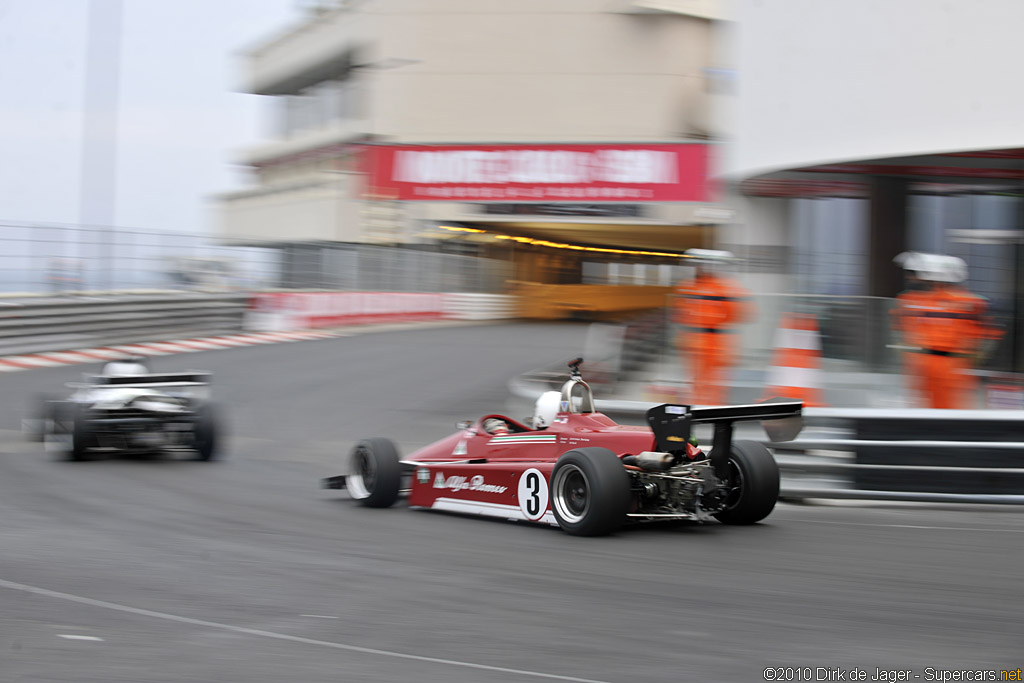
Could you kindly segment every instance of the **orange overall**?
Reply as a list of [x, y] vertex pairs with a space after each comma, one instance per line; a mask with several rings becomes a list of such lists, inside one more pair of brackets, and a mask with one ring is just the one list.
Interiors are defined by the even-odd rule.
[[734, 344], [729, 333], [732, 327], [748, 317], [750, 307], [747, 292], [731, 279], [709, 273], [699, 273], [691, 282], [678, 284], [675, 291], [677, 297], [675, 320], [686, 327], [677, 341], [685, 363], [689, 363], [693, 380], [693, 394], [691, 400], [697, 405], [720, 405], [727, 402], [727, 393], [725, 383], [727, 371], [734, 363]]
[[921, 362], [922, 356], [921, 352], [922, 345], [916, 334], [918, 327], [916, 317], [923, 311], [921, 306], [927, 291], [917, 288], [907, 290], [898, 295], [896, 301], [896, 307], [891, 311], [893, 328], [897, 331], [904, 346], [908, 347], [903, 354], [904, 371], [909, 380], [909, 386], [916, 402], [922, 402], [925, 394], [923, 377], [924, 373], [924, 368]]
[[972, 392], [976, 387], [976, 380], [969, 373], [971, 359], [977, 352], [980, 341], [993, 335], [995, 331], [985, 320], [985, 301], [963, 288], [950, 285], [941, 285], [922, 293], [911, 303], [911, 330], [908, 338], [918, 347], [918, 359], [912, 364], [921, 377], [919, 381], [927, 406], [933, 408], [973, 408]]

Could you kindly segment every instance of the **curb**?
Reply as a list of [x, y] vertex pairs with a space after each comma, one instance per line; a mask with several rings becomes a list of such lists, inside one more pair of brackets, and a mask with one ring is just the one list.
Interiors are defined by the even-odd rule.
[[413, 329], [424, 329], [484, 325], [505, 322], [500, 320], [476, 320], [470, 321], [399, 322], [344, 326], [314, 330], [301, 330], [281, 332], [260, 332], [166, 341], [156, 341], [69, 350], [53, 351], [0, 357], [0, 373], [111, 360], [133, 355], [142, 356], [159, 356], [202, 351], [210, 351], [264, 344], [279, 343], [349, 337], [367, 334]]
[[324, 339], [341, 336], [330, 332], [314, 331], [256, 333], [120, 345], [0, 357], [0, 372], [13, 372], [44, 367], [53, 367], [119, 359], [129, 355], [148, 356], [157, 356], [204, 351], [220, 350], [245, 346]]

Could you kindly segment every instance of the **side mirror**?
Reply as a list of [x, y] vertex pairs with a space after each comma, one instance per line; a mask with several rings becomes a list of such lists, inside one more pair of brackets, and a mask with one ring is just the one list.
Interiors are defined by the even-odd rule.
[[460, 421], [456, 423], [456, 428], [460, 430], [468, 430], [473, 424], [473, 422], [468, 420], [464, 421]]

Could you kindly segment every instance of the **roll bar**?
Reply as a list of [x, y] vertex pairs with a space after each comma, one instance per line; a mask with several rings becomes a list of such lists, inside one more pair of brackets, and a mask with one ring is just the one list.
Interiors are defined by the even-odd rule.
[[579, 369], [583, 362], [583, 358], [579, 357], [568, 363], [570, 370], [570, 377], [563, 385], [561, 391], [561, 401], [564, 412], [575, 413], [573, 402], [574, 395], [579, 389], [580, 399], [580, 413], [596, 413], [592, 390], [587, 383], [583, 380]]

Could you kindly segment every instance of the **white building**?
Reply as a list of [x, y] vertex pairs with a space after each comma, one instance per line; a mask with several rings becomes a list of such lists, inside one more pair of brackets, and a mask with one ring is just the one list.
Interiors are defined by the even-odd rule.
[[[436, 226], [469, 227], [479, 248], [494, 250], [503, 245], [495, 236], [518, 239], [519, 253], [557, 251], [580, 271], [580, 252], [565, 245], [674, 253], [713, 242], [711, 226], [728, 218], [707, 179], [718, 158], [715, 93], [708, 87], [717, 62], [713, 33], [719, 3], [707, 0], [350, 0], [330, 3], [275, 38], [252, 48], [244, 57], [243, 89], [273, 98], [275, 127], [269, 138], [240, 153], [240, 161], [253, 167], [253, 187], [220, 197], [222, 237], [227, 241], [268, 240], [283, 243], [416, 243], [453, 235]], [[625, 253], [632, 259], [659, 258]], [[530, 277], [545, 277], [528, 267]]]

